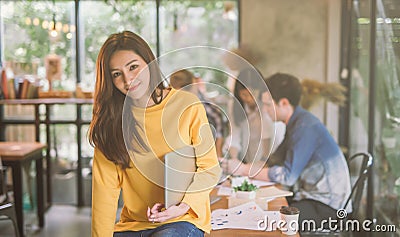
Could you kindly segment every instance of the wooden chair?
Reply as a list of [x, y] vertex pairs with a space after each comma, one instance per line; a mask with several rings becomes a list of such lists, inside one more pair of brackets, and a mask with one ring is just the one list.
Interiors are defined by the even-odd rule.
[[0, 216], [4, 216], [11, 220], [13, 224], [15, 233], [15, 236], [18, 237], [20, 236], [16, 215], [15, 207], [13, 202], [9, 199], [7, 192], [6, 181], [6, 167], [3, 167], [1, 163], [1, 157], [0, 160]]

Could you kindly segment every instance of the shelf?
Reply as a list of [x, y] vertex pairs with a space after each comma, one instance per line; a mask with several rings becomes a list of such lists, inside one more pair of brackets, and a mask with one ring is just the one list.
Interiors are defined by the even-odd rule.
[[[77, 206], [84, 206], [82, 168], [82, 150], [81, 152], [82, 142], [81, 129], [83, 125], [88, 125], [91, 121], [87, 119], [82, 119], [82, 106], [93, 104], [93, 99], [65, 98], [44, 98], [42, 99], [24, 99], [0, 100], [0, 125], [1, 131], [0, 136], [3, 141], [5, 138], [5, 127], [11, 125], [35, 125], [35, 131], [36, 141], [40, 141], [40, 133], [41, 131], [40, 126], [45, 124], [46, 142], [47, 146], [46, 159], [46, 164], [51, 164], [50, 150], [53, 143], [50, 134], [50, 125], [57, 125], [68, 124], [75, 125], [77, 129], [76, 134], [76, 140], [78, 148], [78, 159], [76, 171], [77, 173]], [[34, 106], [34, 111], [33, 113], [34, 119], [18, 118], [15, 116], [4, 118], [3, 106], [16, 106], [14, 105], [29, 106]], [[51, 107], [54, 105], [76, 105], [76, 119], [52, 119], [50, 115], [51, 113]], [[46, 173], [47, 191], [48, 189], [47, 198], [50, 205], [52, 201], [52, 170], [51, 165], [48, 165]], [[38, 108], [42, 105], [46, 106], [44, 110]]]
[[55, 104], [91, 104], [93, 103], [93, 99], [73, 98], [45, 98], [41, 99], [18, 99], [4, 100], [0, 100], [0, 104], [15, 105], [37, 105], [44, 104], [48, 105]]

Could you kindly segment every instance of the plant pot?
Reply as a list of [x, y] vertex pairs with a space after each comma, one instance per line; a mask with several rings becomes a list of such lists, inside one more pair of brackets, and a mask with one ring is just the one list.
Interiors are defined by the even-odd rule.
[[254, 191], [236, 191], [235, 193], [235, 197], [241, 199], [255, 199], [256, 195], [256, 192]]

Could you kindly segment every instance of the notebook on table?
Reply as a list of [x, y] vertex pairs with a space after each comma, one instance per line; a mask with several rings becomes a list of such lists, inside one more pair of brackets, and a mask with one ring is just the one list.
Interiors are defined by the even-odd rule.
[[269, 199], [273, 199], [279, 197], [293, 196], [293, 192], [277, 188], [278, 187], [272, 186], [267, 187], [258, 189], [256, 193], [257, 197], [258, 198]]
[[164, 171], [165, 179], [164, 177], [165, 197], [165, 207], [167, 208], [174, 205], [179, 204], [182, 200], [185, 193], [191, 183], [192, 183], [194, 174], [196, 171], [196, 159], [194, 149], [192, 146], [186, 146], [182, 148], [168, 153], [164, 157], [165, 167], [164, 165], [165, 173]]

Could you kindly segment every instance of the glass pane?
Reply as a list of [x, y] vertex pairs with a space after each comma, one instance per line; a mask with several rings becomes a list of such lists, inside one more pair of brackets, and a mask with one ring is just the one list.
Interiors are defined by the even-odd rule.
[[49, 80], [54, 89], [71, 91], [75, 90], [76, 79], [75, 74], [75, 39], [74, 6], [74, 1], [63, 1], [54, 3], [50, 1], [1, 1], [1, 16], [3, 20], [4, 32], [4, 51], [5, 65], [8, 70], [8, 78], [14, 80], [16, 93], [16, 97], [23, 97], [19, 92], [19, 83], [26, 79], [45, 90], [49, 89]]
[[80, 9], [92, 9], [89, 11], [81, 11], [81, 38], [84, 43], [84, 46], [81, 52], [82, 57], [81, 86], [84, 90], [93, 90], [95, 81], [95, 66], [98, 53], [101, 46], [110, 34], [120, 32], [124, 30], [132, 31], [142, 36], [149, 44], [155, 53], [156, 41], [156, 5], [155, 1], [137, 1], [132, 0], [128, 1], [80, 1]]
[[89, 127], [89, 125], [83, 125], [81, 129], [81, 138], [82, 144], [81, 151], [81, 155], [83, 159], [82, 163], [83, 167], [89, 166], [90, 160], [93, 156], [94, 152], [94, 148], [90, 145], [88, 140], [87, 135]]
[[379, 198], [378, 212], [390, 219], [393, 224], [399, 225], [400, 207], [400, 155], [398, 151], [400, 150], [400, 49], [400, 4], [398, 1], [378, 0], [377, 9], [376, 53], [377, 86], [376, 121], [376, 134], [381, 134], [375, 140], [378, 161], [376, 162], [379, 174], [378, 188], [380, 197]]
[[34, 125], [7, 125], [6, 129], [5, 140], [8, 141], [16, 141], [27, 142], [31, 142], [35, 141], [35, 129]]
[[[369, 103], [369, 97], [370, 67], [369, 63], [370, 57], [370, 0], [365, 1], [353, 1], [353, 10], [351, 14], [351, 34], [350, 63], [350, 88], [349, 92], [350, 102], [349, 127], [349, 147], [348, 152], [349, 156], [361, 151], [368, 151], [368, 135], [369, 111], [368, 107]], [[355, 162], [352, 162], [349, 168], [352, 182], [353, 185], [359, 174], [359, 164]], [[362, 198], [366, 198], [365, 193]], [[365, 208], [360, 211], [364, 212]]]
[[204, 45], [224, 48], [227, 49], [236, 47], [238, 42], [237, 34], [238, 28], [238, 14], [236, 1], [204, 1], [161, 1], [160, 10], [160, 50], [161, 54], [168, 52], [175, 49], [192, 46], [204, 46]]
[[51, 180], [52, 184], [52, 202], [58, 204], [77, 204], [77, 173], [76, 171], [78, 155], [77, 142], [77, 129], [76, 125], [70, 124], [64, 125], [54, 125], [50, 126], [50, 133], [51, 147], [50, 154], [52, 158], [52, 170], [53, 172]]
[[91, 206], [91, 202], [92, 196], [91, 197], [92, 185], [92, 162], [94, 151], [93, 147], [89, 144], [87, 137], [87, 134], [89, 127], [88, 125], [83, 125], [81, 129], [82, 148], [82, 158], [81, 162], [82, 166], [83, 195], [84, 205], [89, 206]]
[[[223, 63], [224, 50], [237, 47], [238, 43], [238, 7], [236, 1], [204, 1], [161, 1], [160, 8], [160, 54], [161, 52], [160, 64], [162, 71], [167, 77], [174, 71], [184, 68], [191, 68], [193, 72], [197, 72], [205, 84], [205, 93], [212, 97], [218, 96], [222, 97], [226, 86], [228, 75], [222, 72], [229, 71]], [[174, 51], [192, 46], [211, 46], [216, 48], [196, 48]]]
[[76, 125], [72, 124], [67, 124], [63, 125], [54, 125], [50, 127], [50, 134], [51, 138], [50, 139], [53, 143], [51, 147], [53, 149], [50, 151], [52, 157], [55, 157], [56, 170], [71, 169], [76, 168], [78, 156], [77, 141], [77, 132]]
[[368, 118], [369, 88], [369, 52], [370, 44], [369, 40], [370, 34], [370, 18], [369, 14], [370, 1], [353, 1], [352, 25], [351, 52], [351, 67], [350, 104], [350, 135], [349, 154], [353, 154], [358, 151], [366, 151], [368, 143]]
[[77, 112], [75, 104], [58, 104], [50, 106], [49, 105], [50, 113], [50, 120], [69, 120], [73, 121], [76, 120], [76, 112]]
[[92, 117], [93, 106], [91, 105], [82, 105], [82, 110], [81, 112], [82, 116], [82, 120], [85, 121], [91, 121]]
[[3, 105], [4, 113], [4, 119], [13, 119], [30, 120], [34, 121], [35, 117], [34, 119], [35, 110], [34, 106], [14, 105]]

